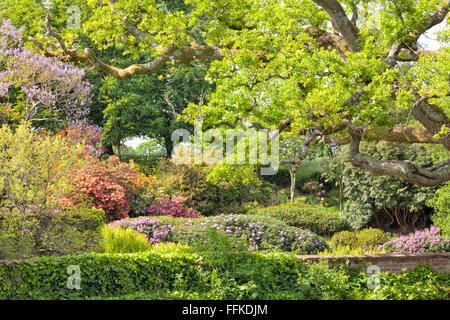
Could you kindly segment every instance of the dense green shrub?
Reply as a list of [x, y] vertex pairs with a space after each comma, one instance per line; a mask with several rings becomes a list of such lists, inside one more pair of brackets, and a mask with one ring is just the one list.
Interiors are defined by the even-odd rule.
[[[377, 176], [372, 175], [366, 170], [354, 167], [347, 161], [347, 151], [345, 147], [341, 152], [327, 161], [329, 169], [324, 170], [324, 175], [330, 180], [340, 180], [344, 188], [344, 197], [347, 201], [344, 205], [343, 215], [353, 229], [361, 229], [369, 224], [386, 231], [406, 233], [426, 227], [431, 210], [426, 205], [427, 200], [433, 197], [436, 188], [424, 188], [410, 183], [399, 177], [383, 175]], [[381, 160], [399, 160], [408, 159], [421, 166], [425, 167], [433, 163], [430, 154], [423, 145], [411, 145], [398, 143], [378, 142], [376, 143], [361, 143], [361, 151]]]
[[331, 243], [334, 248], [345, 247], [352, 249], [359, 249], [364, 252], [371, 251], [378, 248], [385, 243], [390, 239], [389, 235], [379, 229], [372, 228], [369, 228], [358, 231], [351, 232], [349, 231], [345, 231], [339, 232], [334, 234], [331, 240]]
[[160, 161], [163, 158], [159, 156], [137, 155], [121, 155], [119, 159], [123, 162], [128, 162], [133, 161], [133, 162], [138, 170], [143, 173], [147, 175], [151, 175], [155, 173], [158, 169]]
[[290, 226], [278, 220], [267, 217], [262, 217], [258, 215], [222, 215], [220, 216], [192, 220], [184, 226], [180, 228], [175, 228], [172, 232], [174, 241], [194, 244], [204, 242], [211, 230], [216, 230], [237, 239], [243, 239], [247, 242], [249, 250], [272, 250], [276, 248], [285, 251], [295, 251], [301, 254], [314, 254], [327, 248], [326, 242], [322, 238], [311, 232]]
[[[59, 257], [44, 257], [21, 263], [8, 263], [0, 264], [0, 299], [103, 299], [107, 298], [122, 299], [266, 299], [448, 299], [448, 274], [440, 274], [428, 268], [419, 267], [415, 270], [399, 275], [381, 272], [380, 289], [373, 290], [367, 289], [367, 280], [370, 275], [363, 272], [347, 269], [343, 266], [336, 268], [329, 267], [325, 264], [308, 265], [293, 254], [279, 253], [219, 252], [208, 252], [196, 253], [185, 247], [170, 244], [170, 248], [176, 250], [168, 252], [161, 246], [154, 251], [128, 254], [89, 254]], [[80, 267], [80, 289], [69, 289], [68, 284], [72, 283], [68, 270], [69, 266]]]
[[340, 217], [338, 213], [331, 212], [325, 209], [322, 209], [305, 204], [300, 203], [298, 204], [285, 204], [254, 209], [249, 212], [277, 219], [289, 224], [289, 225], [310, 230], [321, 235], [330, 235], [345, 229], [346, 225]]
[[0, 259], [6, 259], [27, 258], [38, 255], [58, 255], [71, 254], [96, 250], [100, 239], [100, 228], [104, 223], [104, 212], [101, 210], [78, 207], [65, 208], [61, 210], [47, 208], [31, 207], [22, 214], [16, 210], [8, 211], [0, 211]]
[[[239, 206], [242, 206], [242, 204], [254, 202], [263, 204], [269, 201], [272, 193], [272, 189], [268, 184], [263, 182], [258, 176], [257, 172], [258, 168], [256, 166], [248, 165], [240, 165], [220, 164], [210, 169], [212, 170], [208, 173], [207, 182], [216, 186], [219, 198], [227, 203], [235, 203]], [[228, 213], [227, 211], [219, 213]]]
[[380, 273], [380, 286], [375, 290], [366, 290], [362, 297], [365, 299], [386, 300], [449, 300], [450, 285], [448, 273], [439, 273], [426, 266], [420, 265], [411, 271], [398, 274], [390, 273]]
[[434, 208], [435, 211], [431, 217], [431, 219], [436, 227], [440, 227], [444, 235], [450, 236], [450, 183], [446, 183], [437, 190], [433, 198], [428, 201], [427, 204]]
[[270, 200], [271, 188], [261, 182], [257, 177], [253, 167], [241, 166], [227, 166], [210, 167], [187, 165], [175, 165], [169, 162], [165, 162], [164, 164], [160, 164], [160, 170], [159, 175], [167, 194], [172, 194], [185, 197], [185, 204], [205, 216], [215, 215], [225, 213], [243, 213], [245, 210], [244, 206], [246, 203], [257, 202], [263, 203]]

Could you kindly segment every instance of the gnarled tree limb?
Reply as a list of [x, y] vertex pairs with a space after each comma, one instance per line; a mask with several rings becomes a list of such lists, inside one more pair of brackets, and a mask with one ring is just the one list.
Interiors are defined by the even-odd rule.
[[359, 36], [359, 32], [355, 25], [349, 19], [340, 3], [336, 0], [313, 0], [316, 4], [323, 8], [328, 14], [332, 20], [333, 23], [337, 28], [340, 33], [345, 39], [349, 45], [353, 52], [357, 52], [361, 50], [361, 46], [358, 42]]
[[[417, 128], [397, 126], [392, 128], [372, 127], [368, 127], [361, 129], [361, 138], [365, 140], [385, 141], [392, 142], [412, 144], [413, 143], [436, 144], [442, 143], [437, 139], [425, 128]], [[328, 136], [324, 136], [325, 141], [337, 145], [348, 145], [351, 141], [351, 136], [349, 135], [342, 139], [340, 138], [327, 135]]]
[[424, 187], [431, 187], [439, 185], [450, 180], [450, 159], [442, 161], [428, 168], [423, 168], [407, 160], [403, 161], [382, 160], [376, 159], [367, 154], [361, 153], [360, 150], [360, 142], [362, 138], [362, 129], [356, 126], [346, 119], [345, 122], [351, 137], [351, 141], [349, 149], [348, 158], [352, 165], [367, 170], [374, 175], [384, 175], [397, 176], [417, 185]]

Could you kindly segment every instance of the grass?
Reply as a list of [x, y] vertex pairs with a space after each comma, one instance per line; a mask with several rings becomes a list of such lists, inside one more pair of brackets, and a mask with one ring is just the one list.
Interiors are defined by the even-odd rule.
[[136, 232], [130, 228], [112, 228], [107, 226], [103, 226], [101, 230], [101, 234], [102, 238], [100, 252], [105, 253], [128, 253], [149, 251], [152, 247], [151, 243], [147, 239], [144, 235]]

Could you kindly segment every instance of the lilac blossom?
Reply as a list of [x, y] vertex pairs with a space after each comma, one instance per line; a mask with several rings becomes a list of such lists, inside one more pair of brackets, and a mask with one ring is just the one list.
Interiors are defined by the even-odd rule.
[[[12, 88], [18, 85], [24, 96], [24, 108], [23, 119], [27, 121], [38, 121], [59, 119], [63, 121], [78, 120], [85, 121], [88, 114], [91, 101], [91, 92], [92, 86], [89, 82], [83, 81], [85, 71], [70, 64], [62, 62], [54, 58], [46, 57], [26, 48], [22, 39], [23, 29], [15, 29], [11, 22], [6, 19], [0, 27], [0, 57], [4, 70], [0, 69], [0, 96], [9, 96]], [[51, 116], [42, 117], [43, 110], [50, 111]]]

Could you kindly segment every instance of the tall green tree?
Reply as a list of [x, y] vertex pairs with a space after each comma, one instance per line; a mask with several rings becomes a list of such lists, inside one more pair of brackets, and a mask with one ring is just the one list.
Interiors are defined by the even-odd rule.
[[[171, 7], [169, 1], [151, 0], [130, 1], [124, 0], [89, 1], [81, 6], [89, 13], [82, 21], [81, 28], [76, 31], [60, 25], [66, 16], [60, 10], [69, 2], [60, 0], [54, 2], [49, 16], [28, 14], [36, 31], [43, 31], [39, 39], [35, 36], [45, 54], [83, 63], [100, 71], [122, 79], [155, 72], [167, 64], [186, 65], [200, 61], [211, 61], [208, 78], [216, 84], [216, 90], [207, 98], [208, 104], [191, 105], [186, 111], [190, 117], [203, 119], [206, 126], [215, 124], [284, 130], [294, 130], [298, 136], [306, 137], [312, 128], [321, 131], [321, 136], [337, 143], [336, 134], [341, 133], [339, 141], [349, 143], [348, 157], [351, 163], [376, 175], [395, 175], [421, 186], [434, 186], [450, 180], [450, 159], [446, 159], [426, 168], [407, 160], [395, 161], [378, 159], [360, 151], [360, 141], [370, 139], [408, 143], [438, 143], [450, 150], [449, 90], [450, 50], [447, 45], [450, 34], [448, 27], [440, 34], [441, 50], [431, 51], [420, 47], [418, 40], [424, 33], [445, 20], [449, 10], [449, 0], [271, 0], [265, 1], [243, 0], [189, 0], [186, 7]], [[143, 60], [124, 67], [102, 60], [101, 51], [114, 47]], [[15, 14], [17, 1], [4, 1], [2, 6], [7, 14]], [[35, 2], [27, 0], [17, 6], [23, 8]]]
[[106, 105], [103, 111], [104, 119], [105, 139], [114, 145], [118, 145], [127, 138], [138, 136], [144, 136], [157, 139], [165, 148], [168, 156], [172, 154], [173, 146], [171, 135], [174, 130], [180, 128], [192, 129], [188, 125], [178, 119], [184, 109], [191, 103], [198, 103], [210, 89], [211, 85], [204, 81], [205, 68], [202, 64], [188, 69], [180, 67], [176, 67], [171, 70], [166, 66], [153, 74], [145, 75], [129, 79], [119, 79], [109, 76], [104, 78], [100, 91], [100, 99]]

